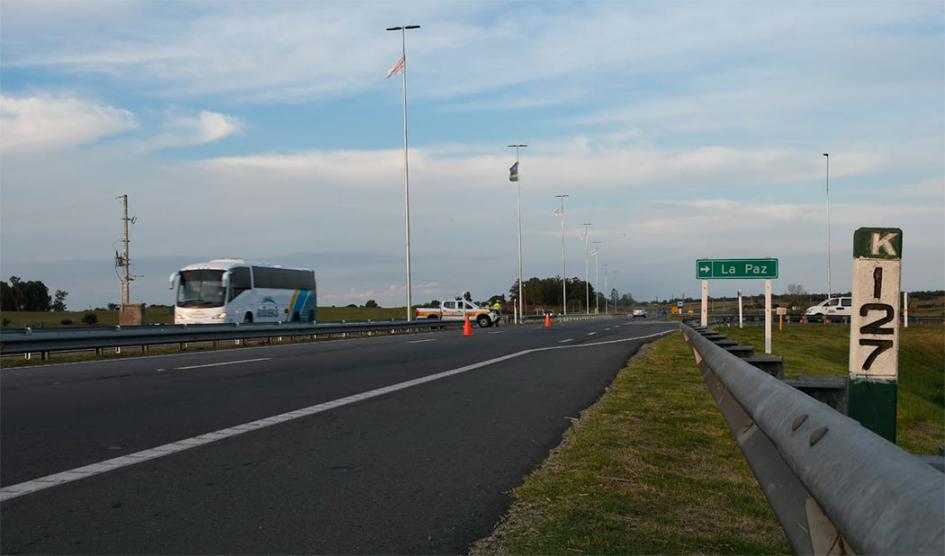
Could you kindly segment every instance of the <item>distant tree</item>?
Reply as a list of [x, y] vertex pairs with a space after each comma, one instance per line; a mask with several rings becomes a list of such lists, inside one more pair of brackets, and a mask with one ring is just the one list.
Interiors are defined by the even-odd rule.
[[52, 311], [65, 311], [66, 307], [65, 300], [68, 295], [68, 292], [61, 290], [56, 290], [54, 297], [54, 301], [52, 305]]
[[119, 309], [119, 305], [115, 303], [108, 303], [107, 306], [107, 310], [111, 311], [115, 311]]
[[377, 308], [379, 307], [378, 303], [374, 300], [370, 299], [365, 303], [364, 307], [369, 308]]
[[786, 295], [793, 296], [799, 296], [808, 295], [805, 289], [802, 285], [798, 284], [789, 284], [786, 289]]
[[357, 305], [352, 303], [353, 304], [350, 304], [346, 305], [346, 308], [357, 308]]
[[0, 281], [0, 303], [3, 311], [49, 311], [51, 300], [47, 287], [42, 281], [24, 281], [16, 276], [10, 276], [9, 285]]
[[81, 320], [84, 324], [91, 325], [96, 324], [98, 321], [96, 314], [92, 312], [84, 314]]

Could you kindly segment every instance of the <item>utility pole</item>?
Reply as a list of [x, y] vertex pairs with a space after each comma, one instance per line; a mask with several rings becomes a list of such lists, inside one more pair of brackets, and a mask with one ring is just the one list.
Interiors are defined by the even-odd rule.
[[516, 154], [516, 161], [510, 170], [510, 182], [517, 182], [517, 209], [518, 231], [518, 288], [519, 292], [518, 299], [518, 323], [523, 322], [524, 314], [523, 268], [522, 229], [521, 202], [521, 184], [519, 180], [519, 149], [529, 147], [525, 144], [508, 145], [508, 148], [515, 148]]
[[123, 254], [116, 257], [116, 266], [123, 267], [123, 272], [121, 278], [121, 305], [130, 305], [130, 282], [132, 279], [130, 272], [129, 237], [129, 224], [134, 222], [134, 218], [129, 218], [128, 213], [128, 196], [125, 194], [115, 198], [121, 198], [123, 203], [123, 215], [122, 219], [123, 225]]
[[[595, 257], [596, 276], [595, 279], [596, 290], [600, 287], [600, 282], [599, 247], [595, 247], [591, 254]], [[595, 314], [599, 314], [599, 301], [601, 294], [599, 291], [595, 291]], [[599, 245], [603, 243], [602, 241], [595, 241], [591, 243]], [[606, 284], [604, 288], [606, 292]]]

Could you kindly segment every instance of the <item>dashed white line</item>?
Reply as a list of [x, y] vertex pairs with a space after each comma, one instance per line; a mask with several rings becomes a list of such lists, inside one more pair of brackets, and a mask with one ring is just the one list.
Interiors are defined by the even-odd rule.
[[587, 336], [592, 336], [597, 334], [597, 332], [591, 332], [587, 333]]
[[0, 488], [0, 502], [78, 480], [182, 451], [252, 431], [330, 410], [444, 378], [464, 373], [490, 365], [533, 353], [561, 349], [577, 349], [628, 342], [661, 336], [674, 332], [675, 329], [642, 336], [568, 346], [553, 346], [528, 349], [450, 370], [403, 382], [277, 415], [185, 439], [149, 449]]
[[256, 362], [269, 360], [272, 358], [260, 358], [243, 360], [233, 361], [219, 362], [206, 364], [177, 367], [173, 370], [186, 370], [200, 368], [221, 366], [238, 364]]
[[571, 342], [575, 339], [571, 338], [569, 338], [567, 339], [561, 340], [557, 343], [566, 343]]
[[435, 339], [420, 339], [422, 340], [418, 340], [408, 341], [407, 343], [413, 344], [420, 343], [438, 341]]

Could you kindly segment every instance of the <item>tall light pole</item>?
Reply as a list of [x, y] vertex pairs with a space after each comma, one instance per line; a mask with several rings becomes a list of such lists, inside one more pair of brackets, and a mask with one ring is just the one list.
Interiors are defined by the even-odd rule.
[[[606, 293], [607, 287], [607, 280], [608, 272], [607, 270], [608, 264], [605, 263], [603, 266], [604, 268], [604, 288]], [[608, 298], [609, 294], [604, 296], [605, 302], [605, 314], [608, 314]]]
[[406, 317], [407, 321], [413, 320], [412, 305], [411, 264], [410, 249], [410, 217], [409, 184], [408, 141], [407, 79], [406, 55], [405, 50], [405, 30], [419, 29], [420, 25], [407, 25], [409, 26], [388, 27], [386, 31], [400, 31], [402, 36], [402, 57], [390, 71], [388, 77], [399, 72], [403, 74], [403, 127], [404, 149], [404, 187], [405, 209], [405, 239], [406, 247], [405, 260], [406, 288]]
[[[600, 275], [599, 254], [599, 245], [603, 243], [602, 241], [594, 241], [593, 244], [598, 245], [598, 247], [595, 247], [593, 254], [595, 258], [595, 283], [599, 289], [600, 285]], [[600, 292], [595, 292], [595, 314], [599, 314], [599, 304]]]
[[586, 313], [589, 313], [589, 239], [589, 227], [593, 224], [589, 223], [584, 223], [585, 229], [584, 237], [585, 243], [585, 262], [586, 270], [585, 274], [586, 294], [586, 305], [585, 303]]
[[518, 300], [519, 304], [518, 317], [520, 323], [524, 316], [523, 311], [524, 307], [523, 288], [523, 270], [522, 227], [521, 204], [521, 184], [519, 178], [519, 149], [529, 146], [525, 144], [514, 144], [507, 147], [516, 149], [516, 161], [514, 165], [510, 170], [510, 181], [517, 182], [517, 209], [518, 231], [518, 279], [519, 291]]
[[827, 253], [827, 281], [828, 299], [832, 298], [831, 271], [830, 248], [831, 250], [830, 239], [830, 214], [829, 191], [829, 153], [824, 152], [823, 155], [826, 160], [826, 221]]
[[567, 316], [566, 291], [566, 263], [565, 240], [565, 227], [564, 204], [564, 199], [570, 196], [566, 194], [555, 195], [555, 197], [560, 199], [560, 206], [558, 215], [561, 219], [561, 246], [562, 268], [562, 293], [563, 297], [562, 306], [562, 313]]

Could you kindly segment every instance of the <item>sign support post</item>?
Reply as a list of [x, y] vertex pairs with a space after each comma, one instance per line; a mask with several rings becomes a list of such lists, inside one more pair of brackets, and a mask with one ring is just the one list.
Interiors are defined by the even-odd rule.
[[771, 354], [772, 350], [772, 283], [771, 279], [765, 279], [764, 284], [765, 306], [765, 354]]
[[739, 324], [739, 328], [743, 328], [743, 304], [742, 293], [740, 289], [738, 291], [738, 306]]
[[903, 305], [902, 303], [903, 311], [903, 324], [905, 328], [908, 328], [909, 323], [908, 298], [908, 294], [907, 290], [902, 292], [903, 300]]
[[850, 382], [848, 414], [867, 428], [892, 442], [896, 442], [896, 422], [898, 387], [899, 316], [901, 273], [902, 231], [897, 228], [859, 228], [854, 232], [853, 263], [852, 314], [849, 357]]
[[708, 280], [701, 280], [701, 327], [708, 327]]

